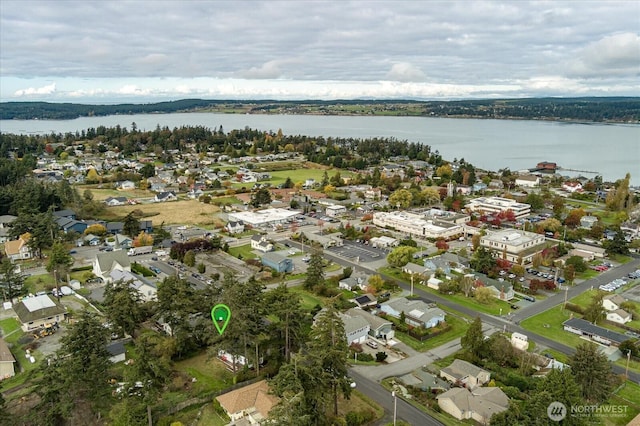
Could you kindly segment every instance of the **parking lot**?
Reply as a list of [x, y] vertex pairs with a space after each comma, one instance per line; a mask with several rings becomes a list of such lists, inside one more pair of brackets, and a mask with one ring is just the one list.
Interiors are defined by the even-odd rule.
[[363, 262], [364, 263], [378, 261], [386, 258], [388, 252], [383, 249], [376, 248], [360, 243], [345, 240], [343, 247], [332, 247], [327, 250], [347, 259], [353, 259], [359, 262]]

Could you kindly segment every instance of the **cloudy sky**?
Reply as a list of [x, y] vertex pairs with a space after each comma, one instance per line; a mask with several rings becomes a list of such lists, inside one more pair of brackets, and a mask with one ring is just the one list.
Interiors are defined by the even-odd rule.
[[35, 100], [109, 103], [114, 102], [144, 102], [188, 98], [227, 99], [336, 99], [365, 98], [444, 99], [555, 96], [639, 96], [640, 56], [640, 1], [635, 1], [439, 1], [236, 1], [51, 1], [0, 0], [0, 101]]

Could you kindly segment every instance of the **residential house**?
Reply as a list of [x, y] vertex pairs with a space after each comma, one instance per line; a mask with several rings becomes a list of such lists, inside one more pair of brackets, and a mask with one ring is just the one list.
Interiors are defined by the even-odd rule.
[[587, 337], [599, 343], [609, 346], [618, 346], [623, 342], [630, 339], [630, 337], [620, 333], [615, 332], [605, 328], [597, 326], [583, 319], [577, 318], [570, 318], [563, 323], [564, 330], [578, 335]]
[[66, 308], [56, 302], [47, 294], [38, 296], [26, 298], [13, 306], [14, 311], [20, 321], [22, 330], [26, 332], [49, 326], [64, 321], [66, 314]]
[[97, 246], [101, 243], [101, 238], [93, 234], [88, 234], [77, 240], [77, 245], [80, 246], [88, 245], [91, 246]]
[[117, 184], [117, 189], [120, 190], [131, 190], [135, 189], [135, 184], [133, 181], [127, 180], [126, 181], [122, 181]]
[[640, 224], [627, 221], [627, 222], [622, 223], [620, 226], [620, 230], [631, 239], [639, 238], [637, 237], [640, 236]]
[[241, 424], [258, 425], [263, 423], [268, 417], [269, 411], [279, 402], [279, 398], [273, 395], [269, 391], [269, 386], [266, 380], [263, 380], [218, 396], [215, 398], [231, 420], [232, 424]]
[[225, 228], [229, 233], [230, 234], [242, 233], [245, 229], [244, 222], [242, 221], [230, 221], [226, 224]]
[[85, 221], [79, 221], [71, 218], [65, 217], [60, 217], [55, 220], [57, 224], [62, 230], [65, 233], [71, 232], [75, 232], [81, 235], [87, 229], [88, 225]]
[[614, 311], [620, 309], [622, 304], [626, 301], [621, 295], [617, 294], [610, 294], [603, 297], [602, 302], [602, 306], [608, 311]]
[[110, 273], [108, 282], [115, 282], [119, 281], [128, 282], [131, 287], [137, 290], [143, 302], [147, 302], [157, 300], [157, 286], [152, 282], [143, 277], [133, 273], [129, 270], [125, 270], [114, 268]]
[[625, 324], [632, 321], [632, 315], [626, 311], [622, 309], [618, 309], [616, 310], [607, 312], [606, 319], [609, 321], [614, 322], [620, 324]]
[[447, 367], [441, 369], [439, 376], [454, 384], [459, 383], [463, 384], [467, 389], [474, 389], [483, 385], [489, 382], [491, 373], [473, 364], [463, 360], [456, 359]]
[[330, 205], [325, 208], [325, 214], [330, 217], [338, 217], [343, 215], [347, 213], [347, 209], [345, 206], [339, 205]]
[[354, 343], [359, 344], [365, 343], [370, 330], [370, 325], [367, 320], [360, 316], [353, 316], [346, 314], [340, 314], [340, 317], [343, 323], [347, 340], [347, 345], [350, 345]]
[[414, 275], [417, 277], [426, 277], [431, 275], [431, 273], [435, 271], [435, 266], [433, 270], [431, 270], [428, 267], [411, 262], [410, 262], [403, 266], [401, 271], [410, 275]]
[[58, 218], [65, 217], [71, 219], [76, 219], [76, 215], [75, 211], [68, 209], [63, 209], [65, 210], [61, 210], [53, 212], [53, 217]]
[[358, 308], [351, 308], [345, 313], [352, 317], [358, 316], [363, 318], [369, 323], [369, 335], [379, 339], [390, 340], [394, 337], [395, 333], [393, 326], [391, 322], [371, 313]]
[[251, 236], [251, 249], [258, 250], [262, 252], [268, 252], [272, 251], [274, 247], [272, 243], [267, 239], [267, 234], [256, 235]]
[[0, 381], [15, 376], [15, 371], [14, 364], [16, 361], [4, 339], [0, 336]]
[[540, 177], [533, 175], [520, 175], [516, 178], [515, 183], [516, 186], [531, 188], [539, 186], [541, 181]]
[[595, 216], [588, 215], [586, 216], [582, 216], [580, 219], [580, 227], [586, 229], [590, 229], [597, 223], [599, 219]]
[[579, 182], [566, 182], [562, 184], [562, 189], [569, 193], [582, 192], [583, 188], [582, 189], [582, 184]]
[[402, 312], [404, 312], [405, 318], [405, 322], [410, 325], [416, 327], [432, 328], [445, 321], [445, 312], [439, 308], [434, 304], [428, 304], [421, 300], [412, 300], [403, 297], [390, 300], [381, 304], [380, 310], [386, 314], [396, 318], [400, 318]]
[[0, 215], [0, 244], [7, 242], [10, 239], [9, 234], [9, 230], [11, 223], [17, 219], [17, 217], [12, 215]]
[[172, 191], [167, 191], [169, 192], [163, 192], [157, 193], [153, 200], [156, 202], [161, 202], [176, 201], [177, 197], [176, 193]]
[[483, 182], [477, 182], [472, 185], [472, 192], [476, 193], [478, 192], [482, 192], [488, 189], [488, 185]]
[[489, 189], [494, 190], [500, 190], [504, 189], [504, 184], [502, 180], [498, 179], [493, 179], [489, 182], [488, 187]]
[[31, 237], [30, 233], [25, 233], [16, 240], [10, 240], [5, 243], [5, 253], [8, 258], [13, 261], [20, 260], [29, 259], [33, 257], [32, 249], [28, 246], [28, 242]]
[[471, 390], [463, 388], [453, 388], [441, 394], [436, 397], [439, 407], [445, 412], [459, 420], [464, 420], [471, 419], [483, 425], [489, 424], [491, 417], [494, 415], [508, 410], [509, 404], [509, 399], [503, 391], [497, 387], [490, 387]]
[[273, 269], [279, 273], [285, 273], [292, 272], [294, 268], [293, 260], [279, 253], [275, 252], [265, 252], [261, 257], [261, 261], [263, 265], [269, 267]]
[[340, 280], [339, 283], [339, 288], [345, 290], [354, 291], [358, 289], [362, 290], [366, 290], [367, 286], [367, 276], [351, 276]]
[[367, 293], [362, 295], [361, 295], [354, 298], [353, 301], [359, 308], [364, 308], [368, 307], [375, 306], [377, 305], [377, 301], [376, 297], [372, 294], [371, 293]]
[[475, 287], [485, 287], [491, 290], [494, 297], [503, 300], [507, 301], [512, 300], [515, 296], [515, 292], [512, 284], [506, 281], [501, 281], [492, 279], [483, 274], [478, 273], [476, 278], [473, 274], [469, 274], [475, 279]]
[[124, 362], [126, 359], [126, 353], [124, 345], [122, 341], [115, 341], [117, 342], [112, 342], [107, 345], [106, 348], [110, 355], [110, 361], [113, 363]]
[[104, 201], [104, 203], [108, 206], [119, 206], [126, 205], [127, 203], [127, 197], [121, 197], [107, 197]]
[[436, 391], [443, 392], [451, 388], [450, 387], [449, 383], [440, 379], [435, 375], [428, 372], [423, 369], [418, 369], [397, 378], [405, 385], [418, 388], [425, 392], [431, 392]]
[[101, 278], [107, 283], [112, 281], [111, 273], [115, 270], [126, 271], [131, 271], [131, 263], [125, 250], [115, 250], [110, 252], [101, 252], [97, 254], [93, 261], [93, 267], [92, 271], [97, 277]]
[[525, 335], [517, 332], [513, 332], [510, 341], [512, 346], [517, 349], [524, 351], [525, 351], [529, 348], [528, 336]]

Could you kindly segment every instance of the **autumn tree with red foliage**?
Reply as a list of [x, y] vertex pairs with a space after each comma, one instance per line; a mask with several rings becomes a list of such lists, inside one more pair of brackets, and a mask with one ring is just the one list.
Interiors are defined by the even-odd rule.
[[435, 243], [436, 248], [439, 250], [448, 250], [449, 248], [449, 246], [447, 242], [443, 239], [437, 239]]

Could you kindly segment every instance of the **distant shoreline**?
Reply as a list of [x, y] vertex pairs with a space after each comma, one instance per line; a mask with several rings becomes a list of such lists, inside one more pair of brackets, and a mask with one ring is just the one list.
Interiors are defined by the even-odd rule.
[[0, 102], [0, 120], [72, 120], [77, 118], [97, 116], [181, 113], [200, 113], [274, 115], [355, 116], [421, 117], [468, 119], [520, 120], [586, 124], [640, 124], [640, 97], [613, 97], [609, 98], [547, 98], [451, 101], [372, 100], [301, 101], [208, 100], [192, 99], [144, 104], [116, 104], [112, 105], [36, 102]]

